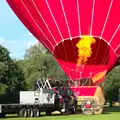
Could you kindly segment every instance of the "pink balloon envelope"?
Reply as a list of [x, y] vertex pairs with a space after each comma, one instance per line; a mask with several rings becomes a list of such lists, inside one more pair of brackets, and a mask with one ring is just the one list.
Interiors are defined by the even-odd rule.
[[[118, 12], [120, 11], [120, 0], [64, 0], [6, 0], [14, 12], [31, 33], [54, 55], [57, 61], [63, 69], [65, 73], [69, 76], [69, 78], [74, 80], [82, 78], [92, 78], [97, 74], [101, 72], [105, 73], [102, 78], [94, 82], [94, 84], [101, 82], [106, 73], [112, 69], [115, 65], [115, 63], [119, 60], [120, 52], [120, 16]], [[96, 39], [96, 43], [92, 45], [92, 56], [88, 59], [87, 64], [83, 65], [79, 68], [77, 67], [78, 53], [78, 49], [76, 45], [80, 39], [84, 35], [92, 36]]]

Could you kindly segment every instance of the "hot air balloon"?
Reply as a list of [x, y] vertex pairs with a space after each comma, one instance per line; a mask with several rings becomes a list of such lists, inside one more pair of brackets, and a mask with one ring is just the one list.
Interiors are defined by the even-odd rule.
[[55, 0], [57, 1], [49, 0], [11, 0], [7, 0], [8, 3], [17, 16], [33, 35], [53, 54], [58, 62], [70, 79], [74, 80], [82, 78], [92, 78], [94, 84], [102, 81], [104, 77], [109, 70], [114, 67], [114, 66], [117, 61], [120, 54], [120, 42], [119, 37], [120, 17], [118, 14], [120, 2], [119, 0], [114, 1], [112, 0], [72, 0], [68, 2], [67, 0]]
[[106, 74], [118, 63], [120, 54], [120, 15], [117, 13], [120, 9], [120, 0], [69, 0], [71, 1], [65, 0], [6, 0], [14, 12], [20, 20], [33, 35], [52, 53], [55, 57], [57, 61], [64, 71], [69, 77], [72, 80], [79, 80], [85, 78], [91, 78], [94, 85], [95, 85], [103, 81]]

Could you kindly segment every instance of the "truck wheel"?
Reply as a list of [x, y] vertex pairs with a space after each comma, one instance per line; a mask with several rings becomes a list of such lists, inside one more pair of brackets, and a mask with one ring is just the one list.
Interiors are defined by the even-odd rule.
[[27, 110], [25, 108], [21, 108], [19, 112], [19, 117], [27, 117]]
[[32, 108], [28, 108], [27, 111], [27, 117], [33, 117], [33, 112]]
[[34, 108], [33, 111], [33, 116], [35, 117], [39, 117], [40, 116], [40, 112], [38, 108]]
[[51, 115], [53, 113], [50, 111], [46, 111], [46, 115]]

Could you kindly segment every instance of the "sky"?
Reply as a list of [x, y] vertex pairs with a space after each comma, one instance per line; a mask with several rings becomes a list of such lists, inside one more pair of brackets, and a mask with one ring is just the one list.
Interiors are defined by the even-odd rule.
[[23, 59], [25, 52], [25, 50], [29, 48], [30, 46], [35, 44], [38, 41], [35, 38], [24, 26], [13, 12], [7, 3], [6, 0], [0, 0], [0, 45], [4, 46], [5, 47], [10, 51], [10, 55], [12, 58], [19, 59]]

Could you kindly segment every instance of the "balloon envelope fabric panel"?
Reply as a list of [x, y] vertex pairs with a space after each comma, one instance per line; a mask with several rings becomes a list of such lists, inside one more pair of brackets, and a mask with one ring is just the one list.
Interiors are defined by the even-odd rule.
[[120, 16], [117, 11], [120, 11], [120, 0], [62, 0], [6, 0], [13, 11], [20, 20], [26, 27], [39, 41], [41, 43], [54, 55], [57, 61], [64, 71], [69, 77], [70, 79], [74, 80], [78, 80], [82, 78], [92, 78], [94, 85], [104, 80], [106, 73], [112, 69], [117, 61], [120, 55]]

